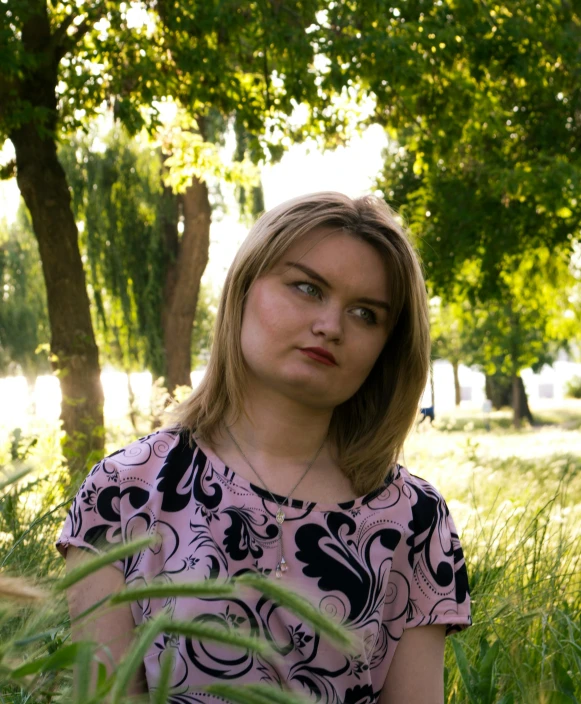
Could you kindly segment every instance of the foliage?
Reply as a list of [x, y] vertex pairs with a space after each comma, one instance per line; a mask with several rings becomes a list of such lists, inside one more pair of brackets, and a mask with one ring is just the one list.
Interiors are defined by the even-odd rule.
[[[327, 4], [313, 0], [302, 2], [259, 4], [243, 6], [233, 0], [204, 3], [125, 4], [101, 0], [83, 6], [64, 0], [44, 6], [36, 0], [19, 1], [7, 0], [0, 16], [0, 34], [4, 72], [0, 87], [0, 97], [4, 105], [0, 113], [0, 142], [22, 124], [31, 121], [50, 131], [48, 111], [22, 96], [20, 79], [43, 61], [56, 61], [44, 75], [50, 80], [52, 71], [57, 70], [59, 119], [58, 132], [63, 136], [84, 128], [108, 104], [114, 107], [115, 117], [134, 135], [145, 127], [153, 133], [162, 124], [162, 104], [172, 98], [197, 119], [213, 110], [225, 117], [235, 116], [236, 123], [246, 136], [249, 156], [255, 163], [267, 157], [278, 158], [283, 148], [281, 141], [283, 134], [300, 140], [305, 134], [287, 121], [298, 103], [310, 106], [313, 114], [308, 133], [340, 138], [345, 118], [328, 111], [330, 93], [319, 90], [320, 73], [314, 60], [320, 46], [311, 37], [319, 26], [317, 15]], [[22, 30], [44, 21], [44, 11], [52, 37], [50, 58], [32, 54], [23, 43]], [[338, 92], [348, 84], [344, 80]]]
[[46, 297], [37, 245], [31, 230], [29, 218], [25, 210], [21, 207], [18, 212], [16, 221], [9, 226], [5, 221], [0, 221], [0, 290], [1, 294], [0, 317], [0, 370], [1, 374], [20, 372], [31, 378], [50, 369], [47, 352], [50, 336], [46, 303]]
[[[467, 563], [475, 626], [449, 640], [446, 656], [447, 704], [509, 702], [577, 701], [581, 696], [581, 660], [578, 653], [581, 640], [581, 534], [578, 527], [581, 514], [581, 460], [577, 450], [578, 434], [559, 426], [566, 419], [570, 428], [569, 415], [555, 410], [552, 424], [539, 429], [516, 432], [510, 428], [508, 413], [492, 413], [490, 433], [480, 412], [450, 419], [457, 429], [452, 433], [433, 427], [418, 433], [407, 442], [406, 463], [417, 474], [430, 480], [444, 493], [458, 529]], [[581, 411], [577, 408], [570, 412], [579, 425]]]
[[[581, 25], [578, 5], [553, 1], [532, 4], [524, 0], [507, 0], [495, 3], [448, 2], [406, 3], [394, 8], [388, 20], [391, 34], [382, 56], [359, 51], [344, 69], [365, 72], [379, 102], [375, 117], [384, 122], [397, 142], [386, 153], [386, 169], [380, 185], [388, 197], [401, 206], [418, 239], [435, 292], [442, 295], [457, 278], [466, 262], [478, 262], [478, 277], [471, 287], [483, 299], [502, 296], [501, 272], [505, 270], [505, 257], [510, 261], [540, 247], [550, 249], [569, 246], [581, 223], [581, 155], [579, 148], [581, 93], [578, 80]], [[360, 10], [358, 29], [372, 46], [375, 19]], [[373, 65], [377, 73], [374, 82], [370, 71]]]
[[213, 330], [218, 308], [219, 296], [212, 284], [208, 283], [202, 283], [199, 294], [192, 338], [192, 368], [195, 369], [205, 366], [208, 360], [212, 341]]
[[[163, 184], [164, 163], [161, 151], [144, 137], [132, 140], [122, 128], [113, 128], [102, 141], [95, 133], [85, 136], [80, 133], [60, 149], [60, 156], [73, 192], [73, 208], [80, 227], [80, 247], [86, 262], [90, 296], [93, 303], [93, 321], [101, 354], [104, 359], [127, 371], [148, 368], [156, 378], [165, 374], [162, 312], [167, 272], [171, 256], [167, 246], [164, 228], [169, 217], [167, 209], [174, 206], [172, 198]], [[209, 337], [215, 315], [215, 296], [208, 286], [203, 286], [199, 296], [192, 342], [192, 358], [195, 367], [206, 357], [209, 346]]]
[[128, 371], [149, 368], [156, 377], [164, 373], [161, 315], [168, 255], [164, 245], [163, 221], [165, 204], [161, 179], [161, 159], [159, 153], [144, 143], [141, 149], [120, 130], [112, 130], [99, 151], [91, 150], [93, 139], [79, 135], [61, 147], [60, 156], [72, 188], [74, 217], [80, 224], [80, 249], [85, 255], [90, 295], [94, 304], [93, 323], [98, 332], [98, 343], [101, 354], [107, 359], [115, 361]]
[[[478, 423], [452, 433], [432, 428], [411, 437], [406, 450], [406, 465], [435, 484], [445, 496], [459, 531], [468, 566], [473, 604], [474, 627], [446, 641], [446, 704], [476, 704], [573, 701], [581, 699], [581, 661], [578, 654], [581, 641], [581, 533], [581, 460], [578, 454], [578, 432], [564, 431], [557, 424], [566, 418], [555, 410], [552, 425], [517, 433], [510, 429], [504, 414], [493, 414], [491, 433]], [[67, 506], [56, 507], [74, 493], [74, 487], [66, 487], [66, 475], [56, 460], [47, 466], [46, 457], [59, 457], [51, 451], [53, 443], [44, 433], [28, 455], [30, 474], [0, 489], [0, 525], [2, 569], [13, 575], [24, 575], [50, 593], [50, 599], [23, 606], [3, 600], [0, 621], [0, 639], [3, 644], [2, 694], [11, 701], [44, 704], [60, 696], [65, 701], [74, 701], [69, 666], [92, 659], [92, 651], [70, 645], [65, 603], [56, 588], [61, 565], [53, 544]], [[267, 695], [273, 703], [275, 695], [231, 688], [229, 700], [265, 704]], [[154, 586], [158, 590], [208, 589], [208, 585], [163, 585]], [[6, 678], [9, 671], [22, 666], [23, 677], [9, 682]], [[121, 680], [102, 678], [103, 691]], [[9, 459], [9, 445], [0, 448], [0, 461]], [[579, 409], [570, 411], [581, 427]], [[139, 598], [128, 590], [120, 599]], [[456, 425], [464, 426], [468, 418], [456, 418]], [[235, 585], [221, 585], [219, 589], [235, 589]]]
[[562, 248], [551, 251], [546, 248], [537, 248], [519, 257], [505, 258], [497, 286], [500, 293], [482, 302], [474, 295], [465, 293], [479, 279], [480, 269], [476, 262], [464, 264], [455, 283], [447, 290], [446, 297], [433, 299], [432, 310], [434, 345], [437, 353], [450, 360], [478, 366], [490, 375], [499, 373], [510, 377], [529, 367], [536, 371], [555, 360], [559, 348], [567, 345], [579, 330], [574, 309], [570, 301], [571, 293], [576, 290], [577, 282], [570, 270], [568, 252]]
[[567, 382], [565, 390], [566, 396], [570, 398], [581, 399], [581, 377], [576, 376]]

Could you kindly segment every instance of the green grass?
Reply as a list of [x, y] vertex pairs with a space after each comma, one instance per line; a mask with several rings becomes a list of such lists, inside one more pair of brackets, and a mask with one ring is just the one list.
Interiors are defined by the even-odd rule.
[[469, 573], [473, 602], [474, 627], [450, 639], [446, 650], [447, 701], [481, 704], [497, 702], [550, 703], [581, 701], [581, 431], [581, 403], [576, 415], [570, 408], [545, 412], [551, 422], [517, 432], [499, 423], [488, 432], [471, 418], [459, 416], [444, 420], [442, 429], [420, 427], [408, 441], [405, 460], [411, 471], [433, 482], [444, 494], [461, 536]]
[[[581, 429], [581, 403], [562, 409], [547, 409], [537, 415], [540, 425], [515, 432], [510, 426], [509, 413], [492, 414], [490, 432], [478, 414], [462, 414], [439, 421], [434, 428], [425, 423], [409, 438], [403, 462], [414, 473], [432, 481], [445, 497], [460, 533], [468, 567], [472, 593], [474, 627], [448, 639], [446, 654], [446, 703], [490, 704], [494, 703], [553, 704], [581, 702]], [[74, 491], [60, 462], [58, 436], [48, 428], [36, 428], [30, 437], [15, 438], [0, 429], [0, 462], [6, 470], [17, 471], [19, 458], [33, 470], [15, 485], [0, 491], [0, 561], [2, 574], [23, 575], [51, 590], [64, 566], [53, 545], [65, 515], [65, 507], [57, 508]], [[86, 662], [89, 652], [70, 650], [66, 607], [63, 596], [53, 591], [50, 600], [33, 607], [0, 600], [0, 702], [37, 704], [72, 701], [70, 670], [43, 670], [49, 655]], [[7, 676], [11, 666], [41, 658], [41, 670], [21, 686]], [[108, 452], [132, 438], [118, 434], [108, 437]], [[260, 693], [248, 692], [248, 702], [260, 699]]]

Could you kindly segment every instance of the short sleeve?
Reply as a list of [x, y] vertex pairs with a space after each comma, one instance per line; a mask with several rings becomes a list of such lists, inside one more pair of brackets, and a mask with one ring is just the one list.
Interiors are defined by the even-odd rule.
[[412, 499], [412, 534], [408, 540], [408, 561], [411, 572], [409, 599], [404, 628], [435, 624], [446, 625], [446, 635], [461, 630], [471, 625], [470, 602], [468, 578], [463, 552], [455, 525], [445, 500], [428, 482], [420, 480], [415, 484]]
[[[55, 546], [64, 558], [69, 545], [83, 549], [97, 554], [101, 554], [122, 542], [119, 477], [116, 466], [110, 458], [106, 458], [93, 467], [76, 494], [69, 511], [60, 535]], [[118, 560], [110, 564], [124, 572], [124, 560]]]

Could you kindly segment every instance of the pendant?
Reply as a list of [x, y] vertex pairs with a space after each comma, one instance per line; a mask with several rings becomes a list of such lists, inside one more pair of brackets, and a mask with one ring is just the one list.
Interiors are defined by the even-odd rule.
[[277, 563], [275, 571], [275, 575], [277, 579], [280, 579], [284, 573], [288, 571], [288, 566], [286, 562], [284, 557], [281, 557], [281, 559], [279, 563]]
[[282, 525], [285, 519], [285, 515], [281, 508], [279, 508], [276, 514], [276, 520], [278, 524]]

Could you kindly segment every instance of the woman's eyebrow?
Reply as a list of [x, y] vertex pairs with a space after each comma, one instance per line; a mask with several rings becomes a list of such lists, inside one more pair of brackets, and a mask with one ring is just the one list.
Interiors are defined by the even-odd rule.
[[[323, 284], [330, 289], [333, 287], [319, 274], [309, 267], [297, 262], [288, 261], [284, 263], [290, 267], [299, 269], [313, 279]], [[389, 312], [391, 311], [391, 306], [388, 302], [376, 299], [366, 297], [358, 298], [358, 302], [367, 304], [382, 308]]]
[[315, 280], [320, 282], [330, 289], [332, 288], [328, 282], [319, 274], [311, 268], [297, 262], [288, 261], [284, 263], [290, 267], [297, 268]]

